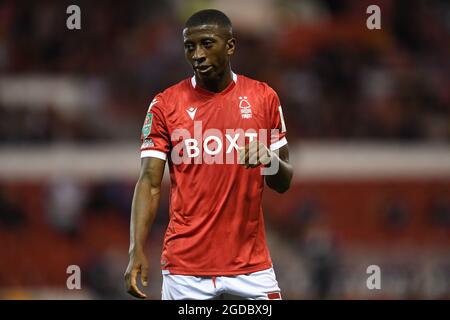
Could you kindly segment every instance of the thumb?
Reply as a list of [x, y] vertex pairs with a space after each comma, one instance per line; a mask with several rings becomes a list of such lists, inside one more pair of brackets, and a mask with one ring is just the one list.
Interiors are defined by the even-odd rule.
[[148, 267], [144, 266], [142, 266], [141, 269], [141, 281], [143, 286], [147, 287], [148, 283]]

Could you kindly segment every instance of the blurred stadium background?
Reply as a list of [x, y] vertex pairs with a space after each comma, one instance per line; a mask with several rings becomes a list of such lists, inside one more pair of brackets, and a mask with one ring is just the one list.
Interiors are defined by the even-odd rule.
[[[263, 195], [270, 248], [284, 299], [450, 299], [450, 2], [417, 0], [312, 1], [265, 0], [155, 1], [112, 2], [100, 1], [26, 1], [4, 0], [0, 2], [0, 299], [127, 299], [122, 278], [127, 263], [130, 203], [139, 168], [139, 136], [147, 106], [157, 92], [192, 74], [183, 57], [181, 31], [184, 20], [196, 10], [211, 7], [224, 10], [234, 22], [238, 48], [233, 63], [234, 71], [269, 83], [280, 94], [288, 129], [288, 137], [295, 174], [292, 189], [282, 196], [268, 190]], [[161, 205], [148, 245], [151, 270], [149, 293], [154, 300], [160, 297], [161, 277], [158, 262], [169, 209], [166, 178]], [[66, 27], [66, 7], [77, 3], [81, 9], [81, 30], [69, 31]], [[66, 268], [70, 265], [80, 265], [83, 290], [68, 290]], [[366, 8], [372, 4], [380, 5], [382, 30], [368, 30]], [[381, 290], [368, 290], [366, 268], [373, 264], [381, 267]]]

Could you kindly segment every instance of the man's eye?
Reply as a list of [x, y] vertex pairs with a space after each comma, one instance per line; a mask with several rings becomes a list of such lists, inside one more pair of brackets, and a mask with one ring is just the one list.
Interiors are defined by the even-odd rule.
[[193, 50], [193, 45], [191, 44], [185, 44], [184, 46], [186, 50], [191, 51]]
[[203, 46], [208, 48], [212, 46], [213, 42], [211, 41], [204, 41], [203, 44]]

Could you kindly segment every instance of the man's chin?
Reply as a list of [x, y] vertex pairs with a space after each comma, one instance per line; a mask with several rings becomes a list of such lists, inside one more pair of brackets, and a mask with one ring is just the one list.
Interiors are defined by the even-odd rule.
[[197, 72], [195, 73], [197, 77], [197, 78], [202, 80], [203, 81], [207, 82], [215, 79], [214, 74], [213, 72], [204, 73]]

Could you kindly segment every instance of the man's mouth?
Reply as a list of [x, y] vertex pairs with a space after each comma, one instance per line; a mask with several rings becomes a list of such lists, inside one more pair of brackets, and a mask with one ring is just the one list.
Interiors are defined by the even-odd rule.
[[195, 67], [195, 70], [199, 73], [204, 74], [212, 70], [213, 67], [210, 65], [208, 66], [199, 66]]

